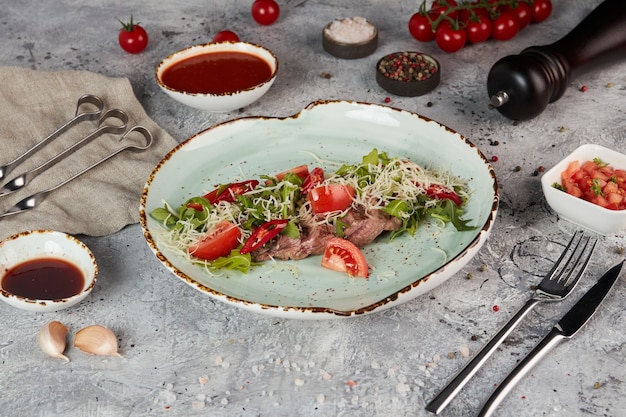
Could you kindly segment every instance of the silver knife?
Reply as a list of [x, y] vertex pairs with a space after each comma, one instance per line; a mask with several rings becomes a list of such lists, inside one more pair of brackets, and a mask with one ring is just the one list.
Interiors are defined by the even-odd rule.
[[553, 348], [561, 342], [572, 338], [587, 322], [594, 314], [599, 306], [613, 286], [620, 274], [624, 260], [606, 272], [598, 281], [563, 317], [542, 340], [513, 370], [494, 391], [484, 405], [477, 417], [490, 417], [503, 399], [522, 378]]

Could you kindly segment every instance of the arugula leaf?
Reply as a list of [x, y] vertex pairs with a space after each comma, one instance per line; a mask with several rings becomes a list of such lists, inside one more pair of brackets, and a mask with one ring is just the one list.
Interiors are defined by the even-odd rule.
[[229, 255], [225, 257], [221, 257], [214, 260], [209, 263], [201, 263], [207, 266], [212, 270], [227, 269], [240, 271], [246, 274], [252, 266], [258, 265], [258, 263], [252, 262], [251, 256], [249, 253], [245, 254], [241, 254], [238, 249], [233, 249]]
[[469, 226], [468, 224], [471, 220], [465, 220], [461, 218], [462, 212], [452, 201], [448, 199], [444, 200], [433, 208], [428, 210], [431, 217], [437, 218], [445, 222], [450, 222], [459, 231], [467, 231], [474, 230], [477, 226]]

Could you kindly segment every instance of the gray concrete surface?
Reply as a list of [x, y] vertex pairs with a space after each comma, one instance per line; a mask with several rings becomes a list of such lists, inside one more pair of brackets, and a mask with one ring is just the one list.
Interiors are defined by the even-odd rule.
[[[0, 304], [0, 416], [429, 416], [424, 406], [468, 359], [464, 354], [476, 352], [529, 297], [530, 289], [548, 269], [549, 242], [564, 243], [574, 227], [556, 217], [544, 201], [540, 186], [540, 167], [550, 167], [580, 144], [594, 142], [625, 152], [626, 63], [595, 71], [573, 81], [563, 97], [536, 119], [516, 124], [487, 108], [486, 74], [496, 60], [532, 45], [551, 43], [567, 33], [600, 1], [556, 0], [550, 20], [529, 28], [510, 41], [474, 45], [454, 54], [444, 54], [433, 44], [419, 44], [409, 36], [406, 22], [417, 6], [417, 1], [281, 0], [281, 18], [276, 24], [263, 28], [252, 21], [249, 11], [251, 1], [165, 1], [7, 0], [0, 7], [0, 64], [23, 66], [41, 70], [76, 69], [129, 78], [148, 114], [179, 141], [220, 122], [244, 115], [288, 116], [317, 99], [348, 99], [382, 104], [388, 96], [375, 82], [373, 68], [382, 53], [416, 49], [436, 56], [443, 68], [441, 85], [433, 92], [420, 98], [391, 97], [390, 105], [423, 114], [460, 132], [497, 161], [493, 163], [501, 189], [501, 206], [492, 235], [478, 255], [462, 271], [432, 292], [391, 310], [359, 318], [328, 321], [294, 321], [252, 314], [214, 301], [172, 276], [152, 255], [137, 224], [106, 238], [81, 238], [93, 250], [100, 267], [100, 281], [88, 300], [68, 311], [36, 314]], [[622, 278], [596, 316], [575, 339], [558, 347], [520, 383], [499, 409], [498, 416], [626, 416], [625, 312], [626, 283]], [[154, 69], [161, 59], [182, 47], [209, 41], [217, 30], [232, 29], [242, 38], [272, 49], [280, 59], [280, 75], [266, 96], [240, 113], [212, 114], [182, 106], [161, 93], [154, 80]], [[442, 415], [467, 416], [474, 415], [493, 387], [604, 271], [621, 259], [625, 234], [602, 237], [587, 278], [565, 303], [537, 308]], [[72, 362], [64, 363], [45, 357], [36, 344], [40, 326], [54, 319], [64, 321], [73, 332], [94, 322], [110, 326], [118, 336], [122, 358], [90, 357], [72, 348], [67, 353]], [[373, 20], [381, 33], [377, 53], [356, 61], [341, 61], [322, 51], [321, 28], [332, 19], [359, 15]], [[118, 19], [132, 15], [150, 34], [149, 48], [139, 55], [127, 55], [117, 47]]]

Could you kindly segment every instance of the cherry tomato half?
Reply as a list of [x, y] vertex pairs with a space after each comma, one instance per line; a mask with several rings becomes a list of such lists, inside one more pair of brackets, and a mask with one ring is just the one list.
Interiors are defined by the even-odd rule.
[[251, 7], [251, 13], [254, 20], [258, 23], [262, 25], [270, 25], [275, 22], [278, 18], [280, 13], [280, 8], [278, 4], [273, 0], [255, 0]]
[[509, 40], [516, 36], [520, 29], [520, 25], [519, 21], [517, 17], [514, 13], [510, 11], [504, 11], [493, 21], [492, 36], [495, 40], [504, 41]]
[[200, 238], [197, 242], [188, 248], [188, 252], [195, 257], [211, 261], [221, 257], [229, 255], [232, 249], [235, 249], [238, 245], [241, 232], [237, 225], [227, 221], [222, 221], [212, 229], [206, 232], [204, 236]]
[[204, 196], [211, 204], [216, 204], [220, 202], [235, 202], [236, 197], [254, 189], [260, 182], [256, 180], [248, 180], [243, 182], [231, 183], [217, 188]]
[[310, 190], [307, 194], [307, 201], [310, 203], [313, 214], [319, 214], [337, 211], [342, 211], [347, 209], [351, 205], [356, 191], [351, 186], [340, 184], [331, 184], [317, 187]]
[[326, 244], [321, 263], [322, 267], [336, 271], [345, 272], [351, 277], [360, 277], [367, 278], [369, 274], [368, 267], [365, 257], [358, 247], [348, 240], [340, 238], [330, 238]]
[[532, 23], [539, 23], [547, 19], [550, 15], [552, 11], [552, 5], [551, 0], [534, 0], [532, 7]]
[[224, 30], [219, 32], [217, 32], [212, 41], [215, 43], [222, 42], [226, 42], [230, 41], [233, 42], [237, 42], [240, 40], [237, 34], [234, 32], [228, 30]]
[[288, 225], [288, 219], [276, 219], [264, 223], [254, 230], [254, 231], [244, 244], [240, 252], [242, 254], [248, 253], [260, 248], [266, 243], [275, 237]]
[[119, 32], [118, 39], [119, 44], [123, 50], [129, 53], [136, 54], [142, 52], [147, 47], [148, 41], [148, 35], [144, 28], [133, 22], [132, 15], [129, 23], [120, 22], [123, 27]]
[[440, 49], [449, 53], [455, 52], [463, 48], [466, 42], [467, 36], [465, 30], [460, 28], [454, 28], [450, 22], [444, 19], [437, 27], [435, 35], [435, 40]]
[[418, 13], [413, 14], [409, 21], [408, 27], [411, 35], [417, 40], [421, 42], [428, 42], [433, 41], [435, 37], [435, 33], [432, 29], [431, 23], [428, 16], [422, 14]]

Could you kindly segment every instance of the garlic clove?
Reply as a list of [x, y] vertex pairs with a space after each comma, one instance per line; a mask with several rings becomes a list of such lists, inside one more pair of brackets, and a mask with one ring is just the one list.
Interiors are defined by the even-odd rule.
[[92, 325], [79, 330], [74, 337], [74, 346], [79, 349], [89, 354], [100, 355], [121, 356], [118, 352], [117, 339], [114, 333], [107, 327], [100, 325]]
[[45, 354], [55, 358], [63, 359], [67, 362], [69, 362], [69, 358], [63, 354], [66, 347], [66, 336], [68, 332], [68, 329], [65, 325], [58, 321], [52, 321], [42, 327], [38, 335], [38, 342], [41, 349]]

